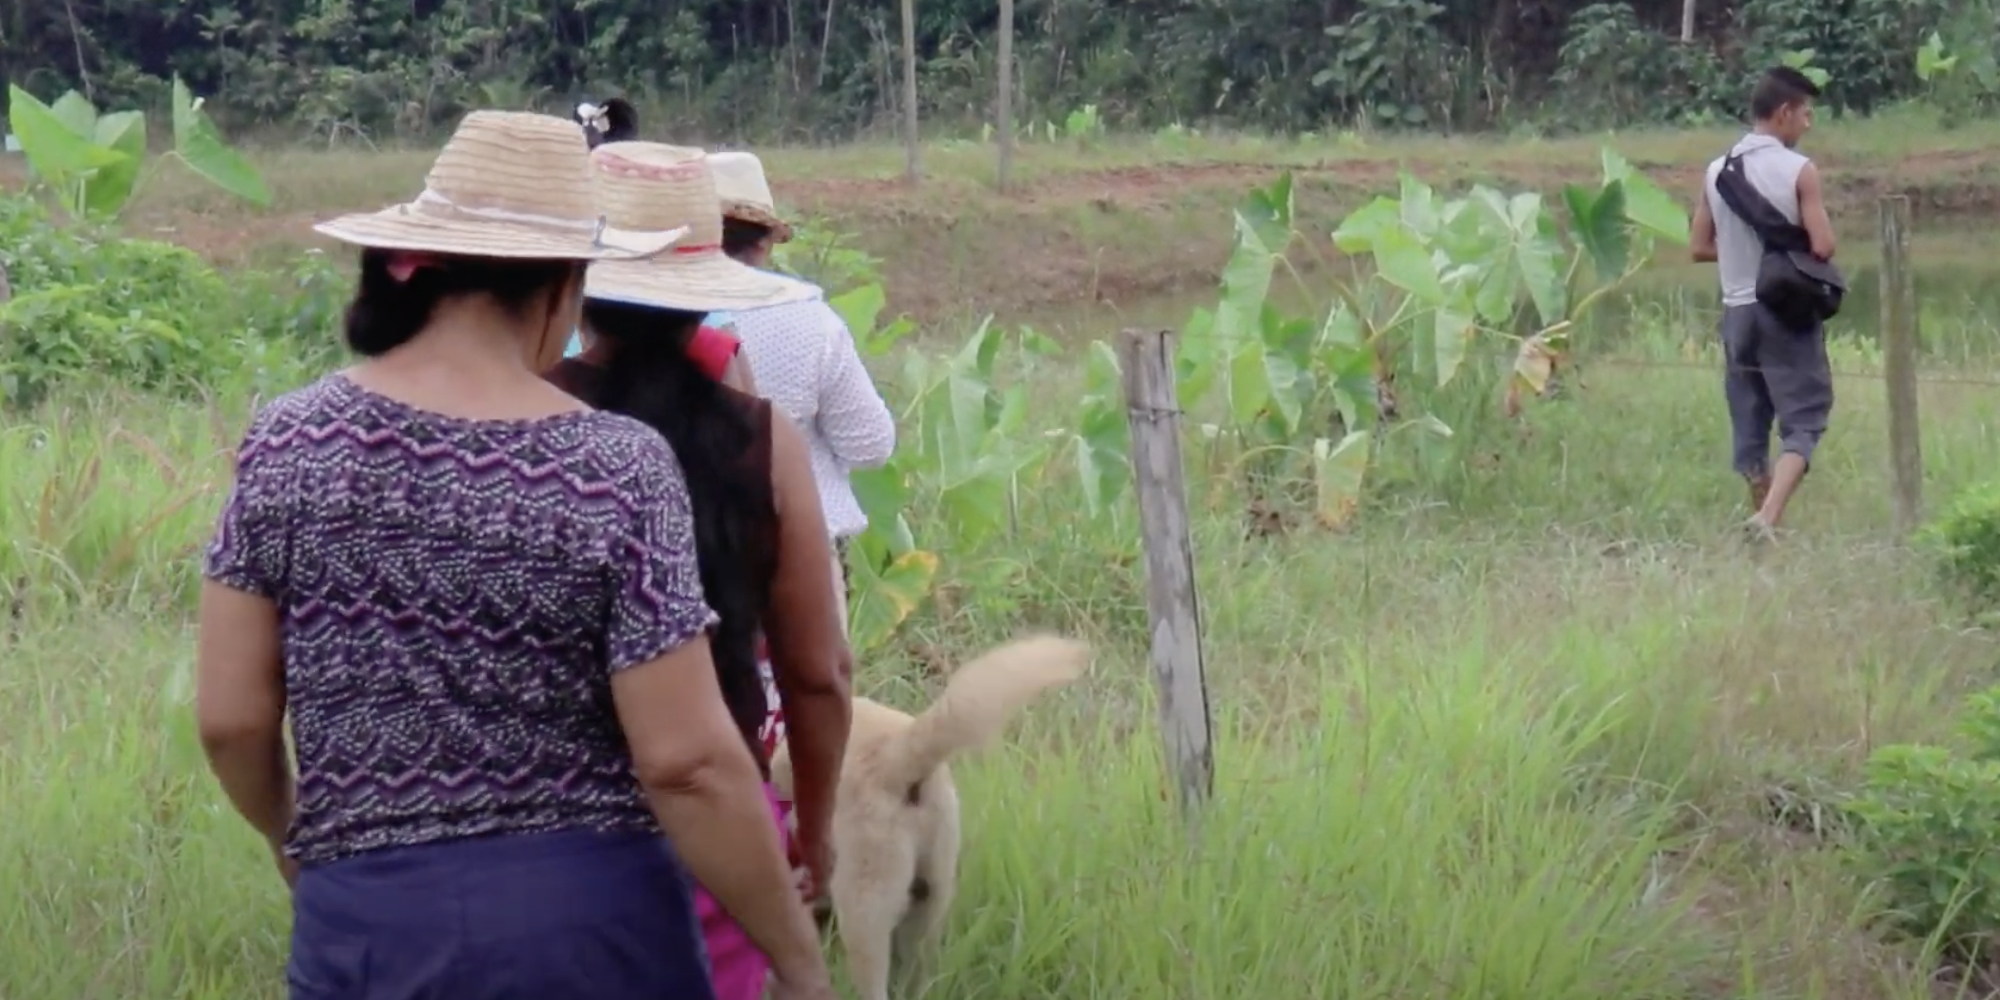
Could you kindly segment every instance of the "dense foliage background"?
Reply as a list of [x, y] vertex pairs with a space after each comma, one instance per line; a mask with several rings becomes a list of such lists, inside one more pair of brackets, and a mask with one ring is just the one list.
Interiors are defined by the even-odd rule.
[[[1749, 74], [1793, 53], [1831, 74], [1834, 105], [1863, 112], [1940, 86], [1918, 79], [1916, 52], [1933, 30], [1960, 60], [1961, 102], [1983, 105], [1993, 77], [1994, 0], [1698, 0], [1692, 42], [1681, 42], [1683, 0], [1653, 3], [1514, 0], [1018, 0], [1016, 112], [1032, 124], [1094, 104], [1106, 125], [1127, 128], [1217, 124], [1299, 131], [1364, 126], [1460, 130], [1498, 127], [1552, 129], [1736, 117]], [[898, 0], [7, 0], [0, 2], [0, 75], [47, 99], [76, 86], [103, 107], [163, 105], [167, 78], [180, 73], [229, 128], [260, 127], [372, 140], [429, 134], [470, 107], [550, 105], [586, 93], [623, 92], [643, 100], [658, 123], [692, 139], [837, 140], [894, 128], [900, 91]], [[919, 0], [916, 6], [921, 112], [932, 126], [975, 129], [992, 118], [998, 0]]]

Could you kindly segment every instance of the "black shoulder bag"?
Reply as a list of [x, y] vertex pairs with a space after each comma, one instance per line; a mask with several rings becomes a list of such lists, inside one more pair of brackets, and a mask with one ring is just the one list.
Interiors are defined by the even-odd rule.
[[1810, 238], [1801, 226], [1790, 221], [1760, 193], [1744, 171], [1742, 154], [1727, 156], [1716, 180], [1717, 192], [1732, 212], [1756, 232], [1764, 248], [1756, 285], [1756, 298], [1791, 330], [1805, 330], [1838, 314], [1847, 288], [1845, 277], [1833, 263], [1821, 260], [1810, 252]]

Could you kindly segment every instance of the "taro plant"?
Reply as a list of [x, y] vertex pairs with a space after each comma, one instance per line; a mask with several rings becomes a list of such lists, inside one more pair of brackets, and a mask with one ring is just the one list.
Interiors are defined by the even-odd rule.
[[[858, 591], [852, 612], [851, 641], [859, 652], [886, 641], [929, 593], [938, 568], [938, 556], [918, 546], [910, 526], [912, 509], [924, 509], [928, 523], [950, 526], [950, 537], [965, 551], [1014, 528], [1015, 494], [1023, 477], [1042, 466], [1051, 451], [1048, 443], [1025, 434], [1029, 400], [1023, 384], [1001, 389], [996, 380], [996, 362], [1008, 337], [989, 317], [957, 352], [941, 360], [908, 352], [894, 387], [903, 401], [898, 414], [900, 438], [895, 456], [880, 469], [854, 471], [851, 480], [871, 526], [852, 543], [848, 565]], [[974, 584], [1012, 572], [1014, 567], [995, 562], [988, 565], [961, 567], [958, 574]], [[1036, 334], [1022, 336], [1032, 346]]]
[[[906, 442], [883, 468], [854, 471], [849, 480], [871, 525], [852, 542], [845, 564], [853, 597], [849, 609], [850, 641], [857, 653], [867, 652], [886, 643], [929, 593], [939, 565], [936, 554], [919, 547], [908, 516], [916, 492], [909, 470], [912, 459]], [[906, 316], [882, 324], [879, 320], [887, 299], [880, 282], [868, 282], [829, 298], [829, 305], [842, 317], [864, 356], [881, 357], [915, 328]], [[843, 273], [865, 273], [872, 270], [872, 261], [846, 259]], [[828, 238], [823, 245], [834, 248], [840, 241]]]
[[[1565, 355], [1574, 324], [1648, 262], [1658, 240], [1686, 242], [1688, 219], [1674, 200], [1607, 148], [1600, 185], [1565, 189], [1568, 235], [1538, 193], [1507, 194], [1479, 185], [1463, 197], [1445, 198], [1414, 176], [1402, 175], [1397, 197], [1380, 196], [1347, 216], [1333, 233], [1333, 244], [1348, 258], [1350, 274], [1321, 295], [1289, 265], [1295, 230], [1290, 176], [1251, 194], [1235, 213], [1235, 241], [1216, 308], [1197, 310], [1185, 328], [1178, 373], [1183, 406], [1193, 406], [1212, 392], [1220, 395], [1224, 421], [1204, 430], [1236, 447], [1233, 472], [1240, 475], [1253, 507], [1279, 505], [1292, 484], [1311, 494], [1316, 519], [1326, 528], [1344, 528], [1355, 515], [1371, 460], [1391, 434], [1408, 431], [1434, 438], [1450, 438], [1454, 431], [1434, 414], [1406, 413], [1397, 384], [1406, 373], [1439, 390], [1453, 383], [1482, 342], [1508, 341], [1506, 409], [1517, 413], [1524, 397], [1545, 395]], [[1282, 270], [1301, 287], [1312, 311], [1295, 316], [1271, 300], [1272, 281]]]
[[[49, 188], [71, 218], [113, 219], [127, 206], [148, 176], [146, 123], [143, 113], [130, 110], [103, 114], [87, 98], [70, 90], [50, 106], [17, 86], [10, 86], [8, 117], [37, 180]], [[262, 207], [270, 205], [270, 193], [254, 169], [223, 140], [185, 85], [177, 77], [173, 84], [171, 113], [174, 148], [149, 166], [173, 159], [224, 191]]]

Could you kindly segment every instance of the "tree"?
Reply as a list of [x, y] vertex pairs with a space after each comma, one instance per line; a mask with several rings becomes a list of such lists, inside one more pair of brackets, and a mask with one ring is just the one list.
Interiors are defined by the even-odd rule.
[[901, 0], [903, 67], [904, 138], [906, 150], [906, 181], [912, 185], [918, 184], [920, 177], [916, 61], [916, 42], [914, 0]]
[[997, 187], [1004, 193], [1008, 188], [1015, 135], [1012, 112], [1014, 13], [1014, 0], [999, 0], [998, 76], [996, 110], [998, 141]]

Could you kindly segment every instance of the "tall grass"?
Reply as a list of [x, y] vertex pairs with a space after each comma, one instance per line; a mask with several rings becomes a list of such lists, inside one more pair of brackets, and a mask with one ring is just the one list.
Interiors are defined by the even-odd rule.
[[[1868, 382], [1844, 381], [1834, 426], [1798, 506], [1799, 535], [1757, 562], [1727, 540], [1743, 499], [1729, 473], [1717, 378], [1697, 348], [1688, 367], [1637, 367], [1686, 357], [1672, 331], [1630, 341], [1623, 362], [1587, 368], [1584, 386], [1519, 425], [1490, 418], [1490, 396], [1438, 400], [1460, 433], [1448, 451], [1396, 450], [1355, 534], [1253, 537], [1201, 448], [1189, 451], [1210, 684], [1218, 718], [1216, 794], [1192, 840], [1176, 818], [1158, 755], [1145, 655], [1143, 584], [1126, 523], [1085, 523], [1060, 472], [1022, 492], [1018, 524], [980, 547], [937, 538], [947, 562], [939, 599], [863, 665], [862, 690], [907, 706], [922, 704], [937, 669], [1029, 623], [1089, 634], [1104, 650], [1089, 680], [1032, 711], [1009, 748], [959, 766], [967, 834], [961, 891], [943, 947], [906, 985], [936, 999], [1217, 1000], [1263, 996], [1362, 1000], [1912, 999], [1933, 996], [1923, 954], [1873, 932], [1869, 895], [1845, 876], [1829, 807], [1873, 745], [1942, 734], [1961, 693], [1994, 679], [1995, 644], [1934, 608], [1919, 568], [1888, 540], [1881, 393]], [[0, 429], [0, 566], [9, 595], [0, 648], [0, 997], [232, 999], [277, 991], [287, 922], [284, 894], [262, 846], [223, 802], [189, 733], [190, 588], [247, 400], [206, 409], [122, 395], [62, 400]], [[2000, 389], [1928, 385], [1924, 443], [1934, 496], [1987, 474]], [[1069, 404], [1061, 362], [1026, 362], [1051, 413]]]

